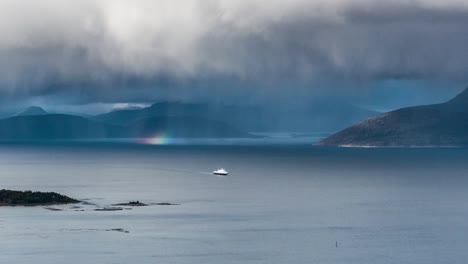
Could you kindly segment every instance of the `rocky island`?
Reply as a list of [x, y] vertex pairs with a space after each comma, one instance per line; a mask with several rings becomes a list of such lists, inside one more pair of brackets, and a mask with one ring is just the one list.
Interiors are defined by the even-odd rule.
[[18, 191], [1, 189], [0, 192], [0, 206], [35, 206], [46, 205], [69, 204], [76, 203], [81, 202], [75, 199], [53, 192], [42, 192], [22, 191]]

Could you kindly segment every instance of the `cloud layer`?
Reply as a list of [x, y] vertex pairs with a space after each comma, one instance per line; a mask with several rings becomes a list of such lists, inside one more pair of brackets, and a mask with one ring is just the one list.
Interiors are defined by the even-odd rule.
[[455, 0], [442, 1], [430, 0], [411, 1], [343, 0], [322, 1], [306, 0], [183, 0], [133, 0], [43, 0], [39, 1], [17, 0], [2, 0], [0, 6], [0, 93], [3, 98], [27, 98], [37, 96], [49, 96], [79, 102], [137, 102], [159, 98], [207, 98], [211, 97], [260, 98], [271, 94], [304, 96], [318, 91], [366, 86], [370, 81], [391, 79], [438, 79], [450, 81], [467, 81], [468, 66], [468, 2]]

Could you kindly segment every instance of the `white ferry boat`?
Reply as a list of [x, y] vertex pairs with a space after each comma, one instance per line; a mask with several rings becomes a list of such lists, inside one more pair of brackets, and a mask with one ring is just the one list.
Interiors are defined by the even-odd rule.
[[224, 176], [228, 175], [228, 172], [224, 169], [223, 168], [213, 171], [213, 174], [216, 175], [224, 175]]

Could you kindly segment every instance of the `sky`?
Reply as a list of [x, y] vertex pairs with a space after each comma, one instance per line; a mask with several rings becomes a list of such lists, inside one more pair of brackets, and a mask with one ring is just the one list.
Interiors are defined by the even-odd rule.
[[4, 107], [33, 104], [75, 111], [103, 111], [109, 107], [143, 105], [162, 100], [203, 101], [232, 103], [273, 104], [284, 102], [309, 103], [322, 96], [344, 98], [353, 103], [379, 110], [386, 110], [410, 105], [443, 101], [451, 97], [468, 85], [468, 2], [464, 0], [390, 0], [211, 0], [92, 0], [0, 0], [0, 104]]

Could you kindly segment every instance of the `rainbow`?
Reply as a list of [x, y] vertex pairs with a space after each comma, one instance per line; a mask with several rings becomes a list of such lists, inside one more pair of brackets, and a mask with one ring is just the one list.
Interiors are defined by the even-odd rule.
[[167, 133], [162, 132], [160, 133], [155, 135], [155, 136], [148, 138], [144, 138], [142, 142], [143, 144], [156, 145], [167, 145], [171, 143], [171, 139]]

